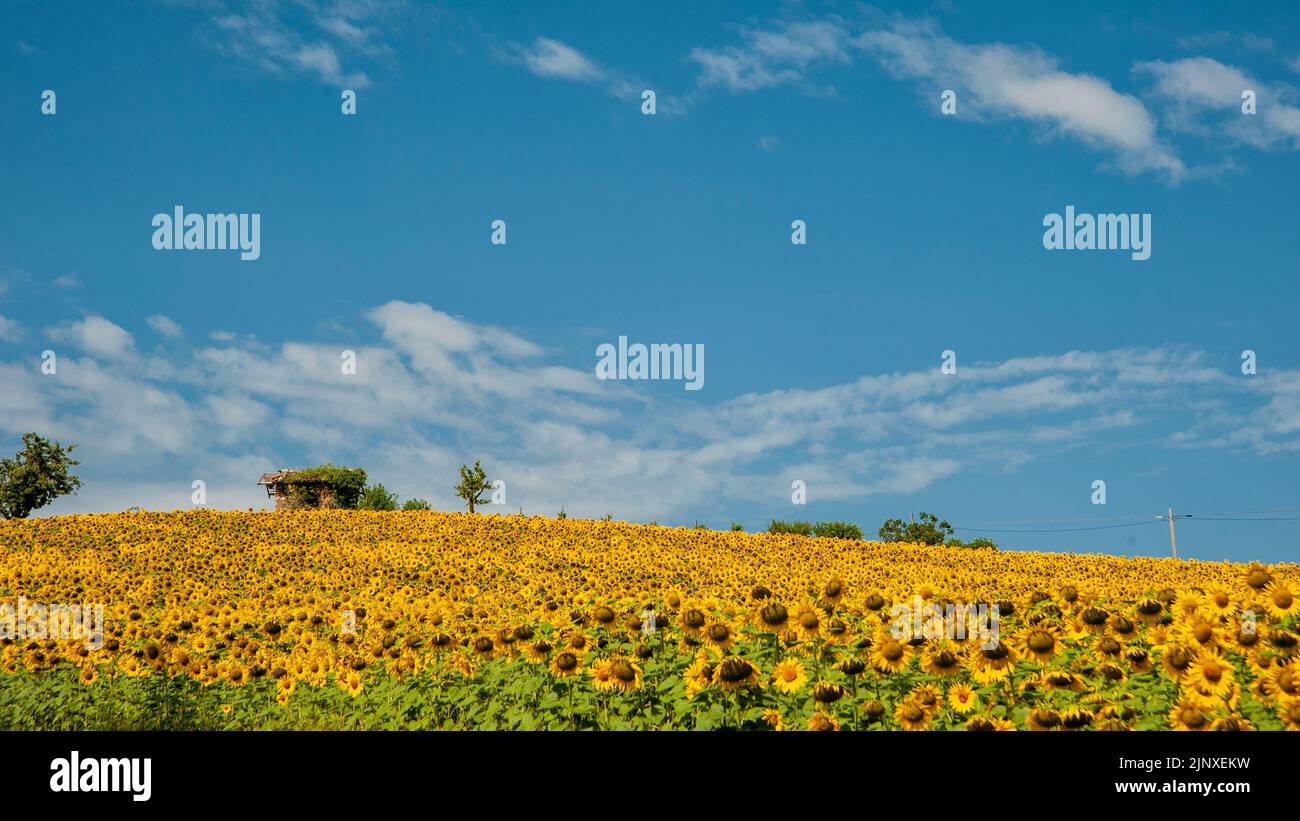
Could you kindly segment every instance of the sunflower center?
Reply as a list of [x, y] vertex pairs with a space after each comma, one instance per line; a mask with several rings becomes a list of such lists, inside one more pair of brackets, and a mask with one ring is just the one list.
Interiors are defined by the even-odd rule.
[[1034, 632], [1029, 636], [1028, 645], [1031, 650], [1037, 653], [1046, 653], [1051, 651], [1055, 645], [1055, 639], [1049, 632], [1039, 630]]
[[713, 624], [708, 631], [709, 637], [716, 642], [724, 642], [729, 638], [730, 634], [729, 628], [721, 624]]
[[568, 652], [562, 652], [556, 659], [556, 666], [561, 670], [567, 672], [573, 670], [577, 665], [577, 658], [575, 654]]
[[761, 612], [761, 617], [764, 623], [769, 626], [777, 627], [785, 623], [788, 619], [788, 612], [784, 606], [778, 603], [771, 603], [763, 608]]
[[741, 659], [729, 658], [723, 662], [718, 672], [721, 679], [726, 682], [730, 683], [734, 683], [742, 681], [749, 677], [753, 670], [752, 666], [747, 662]]
[[814, 629], [819, 625], [819, 620], [816, 614], [811, 612], [805, 612], [800, 616], [799, 620], [802, 627], [809, 630]]
[[1290, 608], [1294, 600], [1292, 595], [1288, 592], [1284, 590], [1280, 590], [1273, 594], [1272, 599], [1275, 605], [1280, 609], [1286, 610]]
[[894, 662], [900, 659], [904, 654], [904, 649], [899, 643], [891, 641], [882, 646], [881, 655], [889, 662]]

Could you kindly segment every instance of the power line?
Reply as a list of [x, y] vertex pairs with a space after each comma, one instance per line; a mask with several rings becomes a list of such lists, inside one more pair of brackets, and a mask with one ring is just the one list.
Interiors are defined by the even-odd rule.
[[[1031, 529], [1008, 529], [953, 525], [954, 530], [982, 533], [1043, 533], [1078, 532], [1133, 527], [1170, 520], [1169, 514], [1159, 514], [1154, 516], [1098, 517], [1083, 519], [1002, 520], [989, 522], [986, 524], [1003, 524], [1052, 522], [1109, 521], [1128, 520], [1117, 524], [1108, 524], [1082, 527]], [[1174, 520], [1207, 522], [1218, 521], [1250, 522], [1269, 521], [1300, 521], [1300, 516], [1292, 517], [1266, 516], [1262, 514], [1300, 512], [1300, 509], [1273, 509], [1275, 510], [1213, 513], [1182, 513], [1173, 515]]]

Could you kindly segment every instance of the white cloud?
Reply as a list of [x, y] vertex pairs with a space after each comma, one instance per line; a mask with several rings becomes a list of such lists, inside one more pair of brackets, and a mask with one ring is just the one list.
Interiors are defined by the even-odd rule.
[[22, 336], [21, 329], [16, 321], [0, 315], [0, 341], [11, 342], [17, 342]]
[[134, 350], [134, 340], [129, 332], [112, 322], [100, 316], [88, 316], [83, 319], [64, 326], [48, 329], [45, 333], [52, 339], [69, 342], [89, 354], [110, 359], [117, 359], [130, 355]]
[[[1239, 68], [1202, 56], [1169, 62], [1159, 61], [1140, 63], [1133, 68], [1137, 75], [1150, 78], [1152, 95], [1169, 106], [1165, 119], [1170, 128], [1199, 135], [1214, 142], [1226, 138], [1232, 142], [1263, 149], [1276, 148], [1300, 149], [1300, 108], [1295, 104], [1300, 96], [1288, 86], [1272, 86], [1261, 82]], [[1241, 111], [1245, 90], [1254, 91], [1256, 96], [1256, 115], [1246, 115]]]
[[541, 77], [557, 78], [580, 82], [594, 82], [604, 77], [604, 72], [589, 58], [576, 49], [561, 42], [539, 36], [529, 48], [520, 47], [519, 53], [529, 70]]
[[958, 115], [978, 120], [1020, 119], [1045, 127], [1049, 133], [1074, 139], [1113, 155], [1119, 168], [1127, 173], [1157, 172], [1177, 181], [1187, 172], [1183, 160], [1158, 137], [1155, 119], [1138, 98], [1115, 90], [1107, 81], [1093, 75], [1063, 71], [1056, 59], [1034, 48], [999, 43], [967, 45], [942, 35], [933, 24], [899, 21], [887, 29], [865, 32], [854, 41], [896, 76], [924, 84], [923, 91], [928, 99], [937, 99], [937, 89], [951, 88], [958, 93]]
[[164, 315], [157, 314], [149, 316], [146, 321], [151, 328], [161, 335], [168, 338], [180, 338], [183, 334], [181, 327], [174, 320]]
[[702, 88], [721, 87], [733, 92], [745, 92], [785, 85], [802, 85], [810, 88], [809, 71], [831, 64], [848, 64], [850, 60], [848, 51], [849, 35], [844, 26], [837, 21], [783, 23], [778, 29], [769, 31], [754, 29], [742, 29], [743, 44], [714, 49], [698, 47], [691, 51], [689, 59], [699, 66], [700, 72], [697, 82]]
[[[1300, 449], [1300, 374], [1276, 371], [1243, 381], [1199, 352], [1163, 349], [1078, 352], [963, 365], [956, 376], [929, 370], [873, 375], [815, 390], [769, 390], [705, 404], [661, 384], [600, 382], [594, 375], [594, 349], [583, 351], [578, 368], [556, 361], [541, 346], [508, 330], [452, 316], [423, 304], [393, 301], [362, 312], [377, 338], [371, 343], [326, 344], [286, 340], [274, 349], [245, 337], [152, 359], [135, 353], [128, 334], [105, 318], [91, 316], [56, 331], [75, 340], [86, 355], [60, 354], [58, 378], [41, 377], [27, 362], [0, 363], [0, 432], [13, 435], [32, 428], [81, 445], [85, 479], [97, 491], [61, 503], [57, 510], [121, 509], [125, 502], [153, 507], [185, 506], [191, 480], [213, 476], [208, 498], [217, 506], [260, 505], [250, 487], [264, 470], [326, 461], [360, 465], [404, 497], [420, 496], [445, 509], [457, 505], [449, 488], [457, 466], [481, 457], [493, 476], [505, 479], [510, 510], [553, 513], [563, 507], [575, 515], [686, 519], [713, 511], [784, 504], [794, 477], [816, 484], [820, 499], [849, 501], [924, 492], [955, 476], [1013, 471], [1046, 454], [1124, 441], [1152, 447], [1140, 424], [1183, 430], [1164, 446], [1225, 448], [1261, 454]], [[342, 374], [339, 353], [346, 347], [356, 351], [357, 373]], [[1209, 396], [1238, 399], [1230, 415]], [[125, 496], [101, 488], [120, 485]], [[1254, 423], [1241, 434], [1243, 416]]]

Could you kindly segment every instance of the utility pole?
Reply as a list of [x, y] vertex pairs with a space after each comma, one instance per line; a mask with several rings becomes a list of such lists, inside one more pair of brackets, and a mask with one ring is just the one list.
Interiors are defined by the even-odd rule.
[[1172, 507], [1168, 507], [1168, 516], [1171, 545], [1171, 550], [1173, 558], [1177, 558], [1175, 534], [1174, 517]]

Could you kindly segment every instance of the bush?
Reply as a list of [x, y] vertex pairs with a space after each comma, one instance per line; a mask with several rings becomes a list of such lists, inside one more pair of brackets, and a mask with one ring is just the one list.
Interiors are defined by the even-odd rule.
[[992, 540], [986, 537], [978, 537], [968, 542], [964, 542], [957, 538], [949, 539], [944, 546], [972, 549], [981, 549], [996, 550], [997, 546]]
[[791, 534], [809, 536], [813, 534], [813, 526], [809, 523], [805, 521], [793, 521], [789, 522], [773, 519], [769, 527], [767, 532], [771, 534]]
[[432, 510], [431, 505], [425, 500], [412, 498], [403, 503], [402, 510], [406, 511], [419, 510]]
[[859, 525], [847, 522], [818, 522], [813, 528], [813, 534], [819, 537], [860, 540], [864, 537]]

